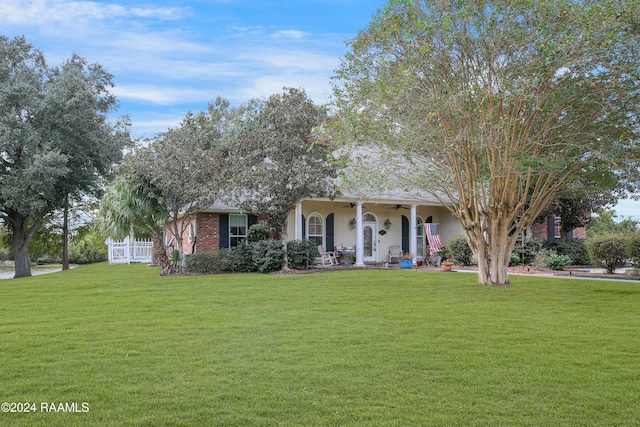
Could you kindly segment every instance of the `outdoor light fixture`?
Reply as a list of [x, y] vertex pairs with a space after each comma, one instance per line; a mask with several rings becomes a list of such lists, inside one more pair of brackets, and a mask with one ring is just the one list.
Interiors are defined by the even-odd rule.
[[385, 229], [388, 230], [389, 230], [392, 224], [390, 220], [388, 219], [386, 219], [384, 223]]
[[352, 218], [349, 222], [349, 224], [352, 230], [355, 229], [356, 223], [356, 222], [355, 218]]

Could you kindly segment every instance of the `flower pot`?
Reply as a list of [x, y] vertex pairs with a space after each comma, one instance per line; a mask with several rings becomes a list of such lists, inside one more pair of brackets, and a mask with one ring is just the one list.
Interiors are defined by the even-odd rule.
[[441, 266], [441, 270], [444, 271], [452, 271], [453, 264], [448, 264], [442, 263]]
[[412, 261], [410, 260], [400, 260], [399, 263], [401, 269], [412, 269]]
[[423, 265], [423, 261], [421, 260], [417, 260], [417, 266], [420, 267]]

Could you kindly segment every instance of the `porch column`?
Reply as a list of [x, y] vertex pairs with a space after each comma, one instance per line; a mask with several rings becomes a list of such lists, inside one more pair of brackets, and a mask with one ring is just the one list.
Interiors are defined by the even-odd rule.
[[302, 211], [302, 204], [301, 202], [297, 204], [296, 203], [295, 212], [295, 240], [301, 241], [303, 240]]
[[412, 261], [416, 265], [417, 249], [417, 205], [411, 205], [410, 210], [410, 217], [409, 240], [410, 238], [409, 245], [409, 252], [414, 254]]
[[362, 202], [357, 202], [356, 205], [356, 259], [355, 266], [364, 266], [363, 258], [364, 248], [364, 241], [362, 213]]

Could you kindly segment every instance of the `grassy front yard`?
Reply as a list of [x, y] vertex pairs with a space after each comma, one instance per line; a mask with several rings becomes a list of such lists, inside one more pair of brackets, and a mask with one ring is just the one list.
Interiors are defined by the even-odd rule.
[[[0, 425], [25, 426], [332, 426], [547, 426], [640, 425], [640, 284], [513, 276], [511, 289], [476, 286], [475, 274], [426, 273], [414, 271], [342, 271], [293, 276], [257, 275], [226, 275], [160, 278], [156, 270], [140, 265], [111, 266], [100, 264], [28, 279], [0, 281], [0, 402], [36, 402], [36, 413], [0, 413]], [[43, 412], [43, 405], [76, 402], [79, 413]]]

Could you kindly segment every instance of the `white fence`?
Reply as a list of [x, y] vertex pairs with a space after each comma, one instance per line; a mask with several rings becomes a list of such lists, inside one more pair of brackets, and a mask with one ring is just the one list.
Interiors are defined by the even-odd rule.
[[121, 242], [116, 242], [109, 238], [105, 241], [108, 247], [108, 259], [110, 264], [133, 263], [151, 263], [153, 260], [153, 242], [150, 240], [137, 240], [127, 237]]

